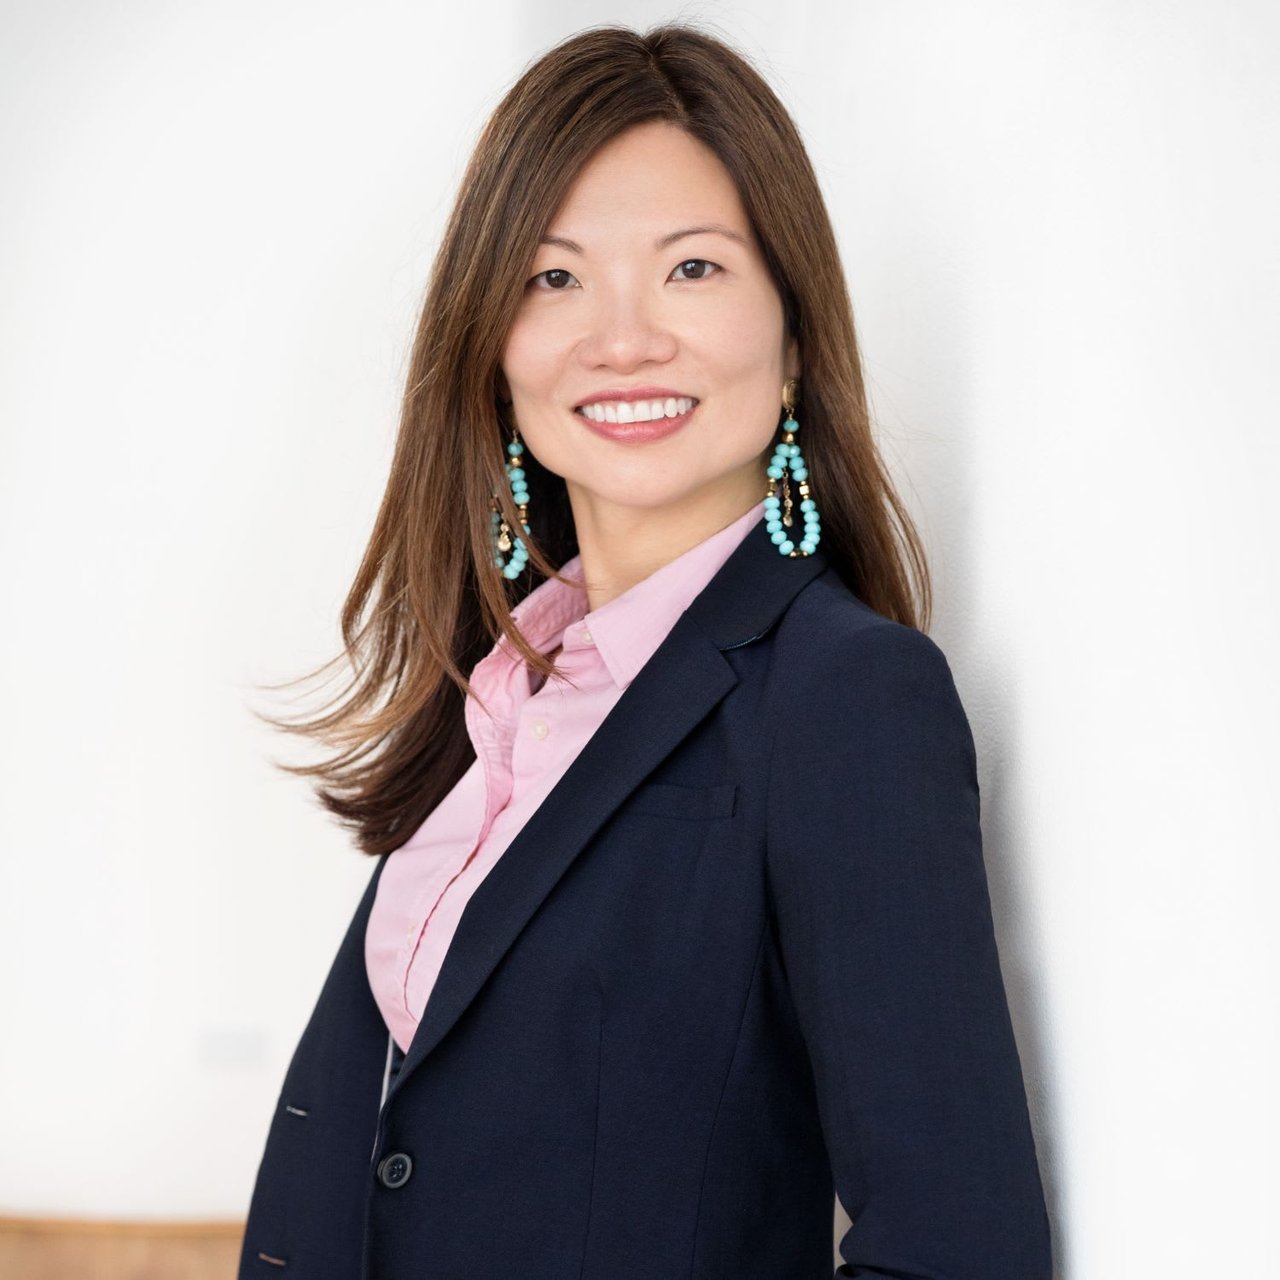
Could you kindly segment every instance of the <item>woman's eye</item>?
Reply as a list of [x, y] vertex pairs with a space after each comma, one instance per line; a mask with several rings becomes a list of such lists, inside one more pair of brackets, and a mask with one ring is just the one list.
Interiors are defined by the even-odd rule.
[[[679, 264], [675, 270], [680, 271], [687, 267], [704, 268], [711, 268], [713, 273], [720, 270], [718, 265], [702, 259], [688, 259]], [[707, 273], [703, 272], [692, 277], [681, 277], [685, 280], [691, 279], [695, 280], [707, 278]]]
[[566, 278], [570, 280], [574, 279], [572, 274], [562, 269], [549, 269], [536, 275], [529, 281], [529, 285], [535, 285], [537, 281], [546, 278], [548, 287], [555, 291], [563, 291], [562, 279]]

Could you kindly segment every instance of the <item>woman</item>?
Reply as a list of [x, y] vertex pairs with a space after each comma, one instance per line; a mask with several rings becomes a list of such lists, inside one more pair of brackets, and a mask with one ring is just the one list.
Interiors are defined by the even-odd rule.
[[495, 111], [474, 152], [440, 250], [420, 324], [387, 494], [342, 620], [349, 653], [365, 652], [341, 709], [301, 729], [343, 746], [320, 795], [377, 864], [286, 1075], [254, 1191], [239, 1273], [424, 1280], [811, 1277], [830, 1274], [833, 1189], [851, 1218], [837, 1275], [1032, 1280], [1050, 1275], [1048, 1228], [1020, 1068], [995, 946], [982, 854], [974, 745], [945, 657], [927, 636], [928, 578], [919, 542], [872, 442], [851, 312], [831, 226], [796, 127], [756, 71], [718, 40], [682, 24], [640, 34], [612, 25], [575, 35], [532, 65]]

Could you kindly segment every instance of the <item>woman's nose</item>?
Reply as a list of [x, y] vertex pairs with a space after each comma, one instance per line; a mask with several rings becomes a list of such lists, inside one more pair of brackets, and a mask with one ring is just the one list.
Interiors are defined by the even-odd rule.
[[670, 360], [676, 350], [676, 339], [661, 313], [660, 302], [636, 292], [617, 291], [599, 300], [591, 316], [589, 332], [583, 344], [582, 354], [585, 361], [594, 366], [606, 365], [624, 370], [649, 362]]

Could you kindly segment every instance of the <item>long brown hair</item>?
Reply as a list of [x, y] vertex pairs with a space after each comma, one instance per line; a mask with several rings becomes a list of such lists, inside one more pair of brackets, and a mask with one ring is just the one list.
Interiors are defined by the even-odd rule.
[[[759, 72], [729, 45], [693, 23], [656, 25], [643, 34], [618, 24], [590, 27], [557, 45], [525, 69], [484, 126], [465, 173], [432, 269], [414, 344], [389, 478], [367, 549], [342, 609], [344, 653], [283, 689], [347, 661], [350, 679], [321, 713], [291, 721], [255, 713], [278, 729], [320, 741], [338, 752], [323, 764], [278, 766], [319, 780], [318, 800], [355, 834], [359, 851], [376, 856], [402, 846], [476, 758], [461, 714], [472, 668], [504, 633], [533, 670], [548, 676], [557, 669], [518, 632], [509, 610], [578, 551], [565, 482], [525, 451], [530, 531], [523, 534], [504, 470], [509, 432], [500, 363], [538, 243], [580, 169], [599, 147], [633, 125], [656, 120], [674, 123], [716, 152], [736, 184], [781, 297], [789, 333], [800, 339], [800, 411], [807, 465], [822, 518], [822, 547], [847, 586], [870, 607], [893, 620], [924, 629], [930, 614], [930, 580], [923, 547], [873, 440], [849, 295], [831, 222], [797, 127]], [[522, 533], [531, 561], [519, 579], [507, 580], [495, 566], [490, 516], [495, 493], [511, 529]]]

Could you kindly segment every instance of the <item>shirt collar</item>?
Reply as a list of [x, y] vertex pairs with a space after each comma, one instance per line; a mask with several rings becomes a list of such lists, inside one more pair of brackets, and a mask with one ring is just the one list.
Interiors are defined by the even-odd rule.
[[[576, 555], [559, 568], [571, 585], [549, 578], [512, 608], [512, 616], [531, 645], [540, 652], [549, 652], [559, 643], [567, 650], [594, 646], [617, 687], [624, 690], [653, 655], [680, 616], [704, 588], [755, 523], [763, 519], [763, 499], [745, 513], [595, 610], [587, 610], [581, 555]], [[591, 636], [588, 641], [581, 637], [584, 630]]]

